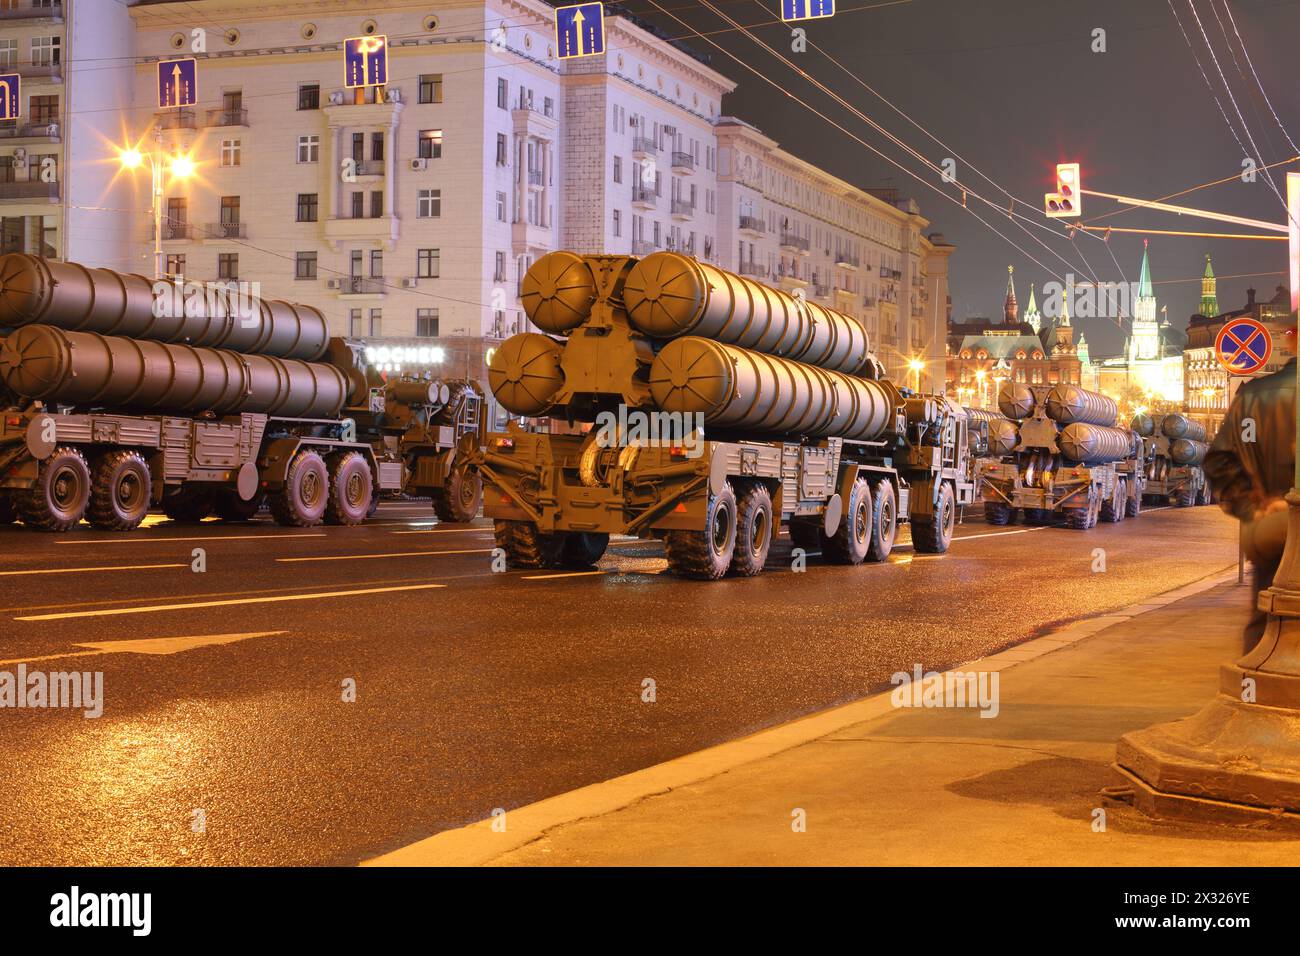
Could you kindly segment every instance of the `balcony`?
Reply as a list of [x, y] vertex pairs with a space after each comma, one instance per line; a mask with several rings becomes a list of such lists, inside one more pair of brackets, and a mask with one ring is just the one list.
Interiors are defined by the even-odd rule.
[[208, 109], [206, 116], [206, 127], [245, 127], [249, 125], [247, 108], [238, 108], [234, 109]]
[[751, 261], [749, 262], [741, 262], [737, 270], [739, 274], [761, 279], [766, 277], [768, 273], [767, 267]]
[[44, 182], [40, 180], [33, 181], [13, 182], [0, 183], [0, 201], [42, 201], [57, 202], [60, 197], [60, 185], [56, 182]]
[[327, 280], [327, 286], [337, 291], [340, 296], [382, 296], [388, 291], [383, 277], [369, 277], [347, 276]]
[[242, 239], [247, 238], [247, 224], [240, 222], [220, 222], [207, 224], [204, 231], [204, 237], [210, 239]]
[[632, 189], [632, 195], [631, 200], [633, 205], [639, 208], [648, 210], [656, 208], [657, 204], [657, 196], [652, 188], [634, 186]]
[[639, 239], [632, 240], [632, 254], [638, 256], [646, 256], [656, 251], [656, 245], [651, 241]]
[[[162, 227], [162, 241], [188, 241], [195, 239], [195, 230], [193, 226], [187, 223], [179, 222], [163, 222]], [[150, 233], [151, 240], [154, 234], [151, 228]]]
[[19, 124], [15, 122], [0, 124], [0, 139], [60, 142], [60, 125], [56, 122], [51, 122]]
[[694, 172], [696, 166], [696, 162], [693, 155], [689, 153], [680, 151], [673, 151], [671, 161], [672, 171], [684, 174], [689, 174]]
[[395, 216], [369, 217], [359, 217], [335, 216], [325, 220], [325, 239], [337, 245], [347, 241], [365, 241], [384, 242], [391, 251], [392, 246], [387, 244], [397, 242], [399, 230], [399, 219]]
[[656, 142], [651, 138], [636, 135], [633, 139], [632, 152], [634, 157], [641, 158], [657, 155], [659, 150]]
[[796, 252], [806, 255], [810, 252], [810, 240], [806, 238], [796, 235], [787, 233], [781, 233], [780, 242], [781, 247], [787, 251]]
[[0, 9], [0, 20], [35, 19], [63, 20], [62, 0], [18, 0], [18, 2]]
[[671, 215], [676, 219], [688, 220], [693, 218], [695, 210], [695, 204], [689, 200], [675, 199], [671, 201]]
[[14, 67], [24, 80], [35, 80], [48, 79], [57, 82], [62, 81], [62, 65], [58, 63], [45, 64], [27, 63], [21, 63]]
[[195, 129], [197, 125], [196, 115], [194, 109], [181, 108], [155, 112], [155, 123], [157, 128], [165, 130], [170, 129]]
[[860, 261], [858, 257], [849, 255], [845, 253], [838, 253], [835, 258], [836, 265], [841, 268], [848, 269], [858, 269], [860, 265]]
[[765, 233], [765, 224], [762, 220], [752, 216], [741, 215], [739, 218], [739, 228], [741, 231], [759, 234]]
[[877, 304], [877, 298], [869, 296], [863, 296], [862, 303], [863, 307], [869, 309], [874, 309]]
[[355, 166], [355, 175], [358, 177], [381, 177], [385, 175], [386, 167], [386, 162], [383, 160], [375, 160], [354, 160]]
[[832, 286], [813, 283], [810, 288], [812, 295], [819, 298], [829, 298], [832, 291]]
[[512, 224], [512, 251], [516, 256], [525, 254], [551, 251], [555, 246], [553, 231], [550, 225], [546, 225], [538, 222], [529, 222], [526, 217]]
[[540, 187], [544, 185], [544, 173], [540, 170], [533, 170], [531, 169], [527, 171], [527, 181], [529, 186], [533, 186]]

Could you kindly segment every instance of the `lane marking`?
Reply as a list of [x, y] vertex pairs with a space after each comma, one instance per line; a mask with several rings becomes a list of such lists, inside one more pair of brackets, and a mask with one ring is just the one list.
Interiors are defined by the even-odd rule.
[[577, 572], [567, 572], [539, 575], [530, 575], [522, 576], [521, 580], [544, 580], [582, 576], [604, 575], [611, 572], [600, 570], [595, 571]]
[[253, 638], [286, 634], [286, 630], [242, 633], [173, 637], [78, 643], [73, 646], [89, 649], [87, 650], [0, 661], [0, 666], [64, 658], [103, 655], [115, 653], [132, 653], [156, 656], [172, 655], [195, 648], [227, 644]]
[[442, 529], [435, 528], [431, 529], [426, 529], [395, 531], [387, 532], [394, 535], [414, 535], [423, 534], [456, 533], [464, 534], [465, 533], [492, 534], [493, 530], [489, 528]]
[[1016, 529], [1007, 531], [993, 532], [959, 536], [961, 537], [954, 536], [952, 540], [955, 544], [956, 541], [1007, 535], [1026, 533], [1045, 530], [1053, 527], [1052, 524], [1032, 527]]
[[415, 585], [359, 589], [342, 591], [235, 599], [137, 607], [114, 608], [89, 611], [65, 612], [15, 617], [16, 621], [42, 621], [113, 616], [241, 605], [315, 600], [385, 593], [446, 588], [448, 585], [427, 583]]
[[0, 571], [0, 576], [12, 576], [96, 572], [182, 568], [189, 566], [178, 562], [169, 564], [152, 564], [128, 566], [117, 566], [41, 569], [18, 570], [12, 571]]
[[291, 563], [337, 561], [359, 560], [419, 556], [491, 553], [494, 549], [460, 549], [454, 550], [383, 553], [373, 553], [350, 555], [279, 558], [275, 559], [277, 563]]
[[157, 537], [141, 536], [129, 538], [72, 540], [61, 540], [53, 542], [58, 545], [136, 544], [141, 543], [184, 542], [192, 541], [285, 540], [326, 537], [324, 532], [316, 533], [238, 535], [171, 537]]

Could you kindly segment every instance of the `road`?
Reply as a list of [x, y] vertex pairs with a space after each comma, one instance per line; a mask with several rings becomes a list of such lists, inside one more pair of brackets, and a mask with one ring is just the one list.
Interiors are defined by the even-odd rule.
[[278, 529], [272, 523], [179, 525], [157, 518], [135, 534], [40, 534], [0, 527], [0, 670], [102, 670], [105, 713], [95, 720], [65, 709], [0, 709], [0, 865], [350, 864], [476, 819], [679, 756], [879, 690], [894, 671], [957, 665], [1032, 636], [1060, 622], [1124, 607], [1236, 563], [1236, 525], [1214, 508], [1146, 510], [1140, 518], [1082, 533], [1061, 528], [991, 527], [969, 517], [947, 556], [914, 556], [904, 536], [889, 563], [846, 569], [810, 559], [804, 572], [792, 570], [786, 543], [759, 578], [706, 583], [672, 578], [656, 542], [617, 541], [595, 573], [492, 572], [488, 525], [437, 525], [419, 502], [394, 502], [363, 528]]

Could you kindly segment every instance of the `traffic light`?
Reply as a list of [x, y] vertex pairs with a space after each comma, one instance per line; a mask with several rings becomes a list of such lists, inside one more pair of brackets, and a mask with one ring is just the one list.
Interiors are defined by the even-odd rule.
[[1081, 214], [1081, 205], [1082, 193], [1080, 181], [1080, 167], [1078, 163], [1064, 163], [1056, 165], [1056, 193], [1045, 193], [1045, 214], [1050, 218], [1078, 218]]

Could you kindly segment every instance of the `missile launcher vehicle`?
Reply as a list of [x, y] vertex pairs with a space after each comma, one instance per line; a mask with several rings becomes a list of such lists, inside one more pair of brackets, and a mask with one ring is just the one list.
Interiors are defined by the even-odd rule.
[[555, 252], [536, 261], [523, 280], [522, 300], [528, 317], [543, 333], [516, 334], [495, 351], [488, 372], [497, 402], [515, 415], [559, 418], [589, 426], [584, 434], [537, 434], [512, 424], [506, 433], [488, 434], [476, 462], [484, 482], [484, 513], [494, 519], [498, 544], [515, 567], [589, 565], [602, 555], [612, 534], [664, 539], [670, 570], [699, 580], [760, 573], [773, 540], [784, 526], [797, 547], [820, 550], [831, 561], [850, 564], [887, 559], [901, 523], [910, 521], [916, 550], [937, 553], [947, 549], [960, 508], [973, 501], [967, 415], [959, 405], [899, 388], [885, 379], [861, 325], [851, 317], [675, 253], [656, 253], [644, 258]]
[[1022, 510], [1027, 523], [1044, 525], [1062, 517], [1068, 526], [1085, 531], [1101, 520], [1118, 523], [1130, 513], [1130, 486], [1116, 464], [1135, 455], [1136, 436], [1127, 429], [1114, 427], [1118, 410], [1112, 399], [1065, 382], [1051, 387], [1004, 381], [999, 394], [999, 409], [1015, 426], [1015, 444], [1001, 455], [981, 462], [979, 477], [986, 518], [989, 524], [1006, 525]]
[[1144, 498], [1149, 503], [1170, 504], [1180, 507], [1209, 504], [1214, 497], [1203, 467], [1208, 448], [1208, 437], [1203, 425], [1181, 414], [1171, 413], [1154, 419], [1145, 415], [1135, 416], [1131, 427], [1141, 438], [1145, 451], [1145, 475]]
[[259, 299], [240, 303], [227, 286], [195, 301], [173, 295], [171, 286], [137, 276], [18, 254], [0, 256], [0, 328], [12, 330], [0, 343], [0, 519], [50, 531], [68, 530], [85, 518], [96, 528], [121, 531], [136, 528], [154, 506], [176, 520], [196, 521], [214, 513], [227, 520], [247, 520], [266, 502], [277, 522], [285, 525], [358, 524], [371, 512], [378, 493], [412, 487], [432, 494], [440, 515], [463, 515], [476, 501], [477, 483], [464, 467], [463, 447], [477, 442], [481, 428], [478, 395], [466, 382], [457, 384], [457, 402], [445, 385], [374, 381], [362, 364], [357, 346], [329, 336], [325, 317], [312, 307]]

